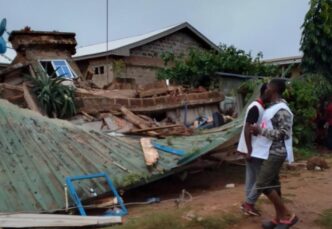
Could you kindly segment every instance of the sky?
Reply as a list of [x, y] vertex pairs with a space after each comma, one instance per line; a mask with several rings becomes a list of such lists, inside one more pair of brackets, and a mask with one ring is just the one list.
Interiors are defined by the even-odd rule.
[[[228, 45], [233, 45], [248, 52], [255, 54], [261, 51], [266, 59], [300, 55], [301, 26], [305, 15], [309, 8], [308, 0], [108, 0], [108, 13], [109, 17], [108, 24], [108, 33], [109, 41], [142, 34], [187, 21], [213, 42], [217, 44], [224, 43]], [[28, 26], [33, 30], [75, 32], [78, 46], [85, 46], [102, 42], [106, 42], [106, 0], [0, 0], [0, 18], [7, 18], [7, 31], [18, 30]]]

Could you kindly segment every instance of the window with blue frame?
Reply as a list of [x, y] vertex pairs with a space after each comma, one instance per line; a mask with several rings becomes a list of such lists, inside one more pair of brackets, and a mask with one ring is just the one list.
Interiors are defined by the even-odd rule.
[[49, 76], [63, 77], [63, 78], [72, 79], [76, 77], [76, 75], [74, 71], [71, 68], [66, 60], [42, 60], [40, 62], [46, 72]]

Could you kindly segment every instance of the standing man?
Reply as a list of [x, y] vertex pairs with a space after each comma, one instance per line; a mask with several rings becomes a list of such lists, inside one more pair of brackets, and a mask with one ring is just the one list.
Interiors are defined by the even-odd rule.
[[264, 94], [267, 87], [266, 83], [261, 86], [260, 93], [260, 97], [249, 105], [246, 112], [245, 120], [241, 134], [238, 146], [237, 151], [243, 154], [245, 154], [246, 160], [245, 188], [245, 195], [246, 193], [245, 202], [241, 206], [241, 208], [246, 215], [260, 216], [259, 211], [255, 208], [255, 204], [258, 198], [258, 194], [256, 188], [256, 180], [263, 160], [255, 156], [257, 155], [252, 155], [252, 143], [256, 138], [256, 136], [252, 136], [250, 132], [250, 125], [255, 124], [255, 123], [260, 124], [263, 114], [265, 105]]
[[259, 134], [256, 141], [253, 142], [253, 153], [260, 155], [260, 157], [264, 159], [260, 172], [258, 176], [256, 185], [258, 193], [264, 193], [273, 204], [275, 209], [276, 215], [274, 220], [263, 224], [263, 228], [285, 229], [290, 227], [298, 221], [298, 217], [285, 206], [281, 197], [279, 175], [281, 167], [286, 159], [290, 162], [294, 161], [292, 145], [292, 135], [293, 115], [286, 102], [282, 99], [282, 95], [286, 88], [285, 81], [282, 79], [272, 79], [267, 86], [266, 94], [267, 98], [271, 103], [269, 108], [265, 110], [262, 119], [261, 126], [255, 125], [251, 125], [251, 132], [255, 134]]

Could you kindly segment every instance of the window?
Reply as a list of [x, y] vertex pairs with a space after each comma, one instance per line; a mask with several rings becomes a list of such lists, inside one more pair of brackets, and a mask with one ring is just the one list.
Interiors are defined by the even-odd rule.
[[100, 75], [104, 74], [104, 66], [96, 66], [98, 67], [94, 67], [94, 74], [96, 75]]
[[41, 64], [44, 69], [49, 76], [54, 76], [54, 72], [57, 77], [61, 77], [69, 79], [73, 79], [73, 78], [77, 77], [77, 76], [70, 66], [66, 60], [44, 60], [40, 61]]

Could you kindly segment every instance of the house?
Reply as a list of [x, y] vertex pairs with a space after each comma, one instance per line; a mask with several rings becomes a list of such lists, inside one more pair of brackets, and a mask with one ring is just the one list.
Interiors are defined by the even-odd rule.
[[12, 31], [8, 39], [11, 43], [12, 47], [16, 51], [16, 55], [10, 64], [0, 72], [0, 82], [15, 85], [21, 84], [24, 80], [24, 75], [27, 74], [33, 75], [37, 74], [42, 70], [51, 76], [62, 77], [69, 79], [73, 79], [81, 77], [80, 71], [72, 57], [76, 51], [76, 44], [75, 33], [69, 33], [53, 31], [50, 32], [46, 31], [33, 31], [26, 27], [25, 29], [17, 31]]
[[302, 61], [302, 56], [289, 56], [291, 57], [287, 57], [271, 59], [264, 60], [264, 63], [270, 64], [278, 66], [281, 70], [281, 75], [287, 74], [285, 76], [286, 78], [290, 78], [298, 76], [302, 74], [302, 71], [300, 66]]
[[5, 54], [0, 54], [0, 71], [8, 67], [10, 64], [12, 60], [16, 55], [16, 52], [10, 47], [11, 48], [7, 48], [7, 50]]
[[141, 35], [89, 46], [77, 48], [77, 53], [73, 57], [80, 69], [85, 79], [92, 79], [95, 85], [102, 88], [116, 81], [133, 83], [134, 84], [143, 85], [157, 81], [157, 70], [165, 66], [161, 58], [161, 54], [169, 51], [176, 55], [185, 55], [189, 52], [190, 48], [197, 48], [209, 50], [218, 50], [218, 46], [212, 42], [187, 22]]

